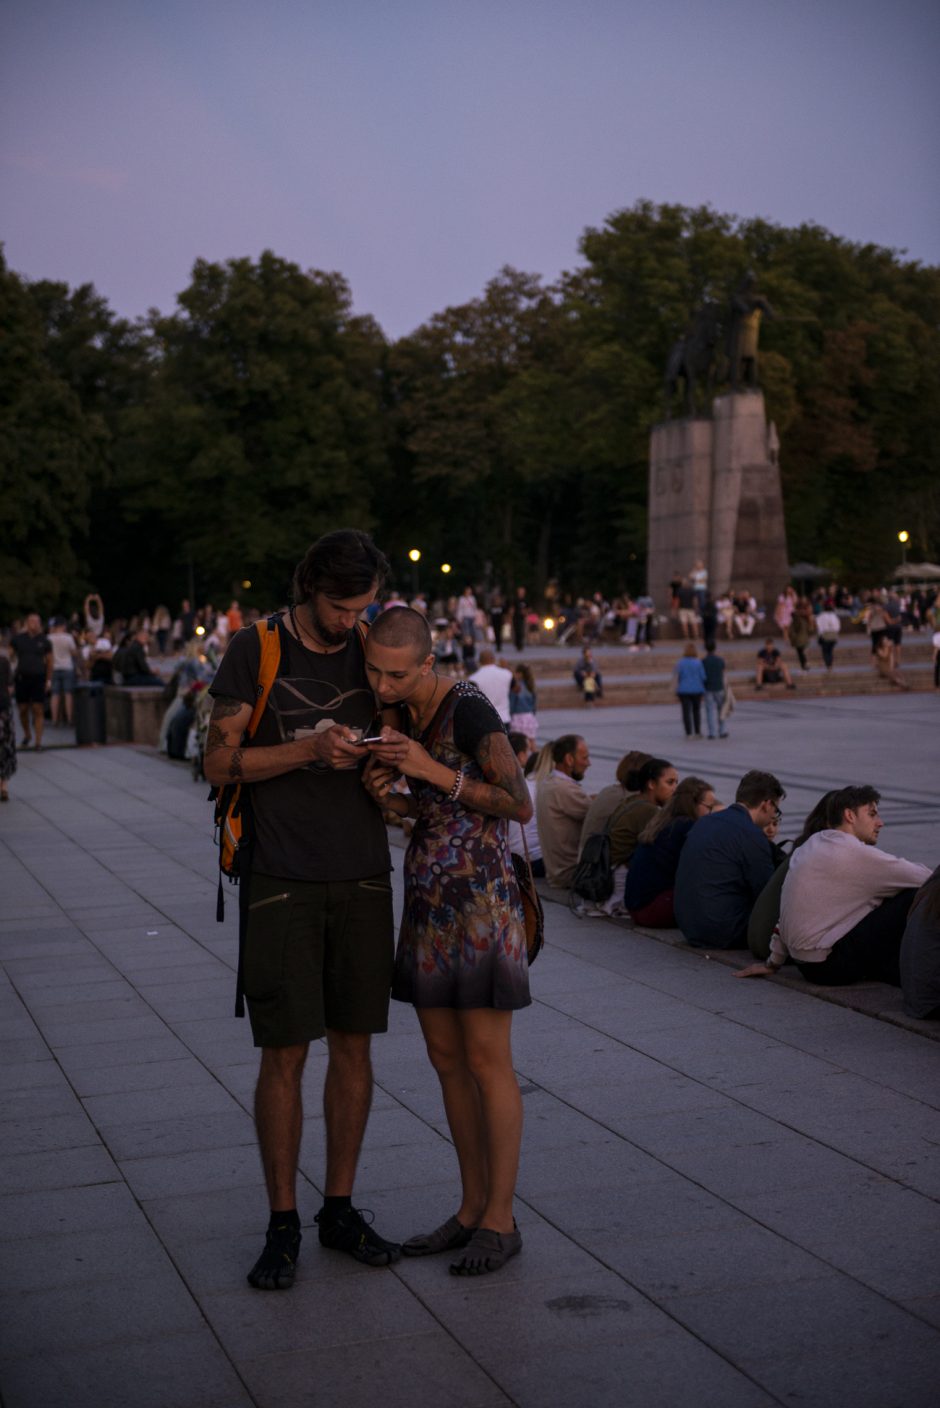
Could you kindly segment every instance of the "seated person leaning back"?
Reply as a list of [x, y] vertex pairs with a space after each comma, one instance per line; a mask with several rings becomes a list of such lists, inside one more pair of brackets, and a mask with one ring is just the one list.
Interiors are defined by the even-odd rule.
[[676, 871], [683, 846], [694, 824], [714, 811], [717, 805], [712, 784], [697, 777], [687, 777], [680, 781], [671, 798], [652, 818], [641, 833], [626, 875], [624, 902], [635, 922], [650, 927], [667, 928], [675, 926], [673, 903]]
[[790, 955], [808, 981], [822, 985], [841, 985], [874, 978], [900, 987], [899, 957], [902, 937], [915, 893], [931, 876], [928, 867], [876, 850], [883, 823], [878, 813], [879, 794], [872, 786], [853, 786], [831, 794], [826, 827], [793, 851], [781, 896], [779, 930], [773, 935], [767, 963], [749, 965], [738, 976], [759, 976], [778, 970]]
[[691, 830], [682, 850], [676, 874], [674, 907], [677, 924], [691, 946], [701, 948], [728, 949], [746, 947], [748, 921], [753, 905], [774, 871], [773, 852], [763, 829], [775, 816], [785, 792], [777, 778], [769, 773], [753, 770], [746, 773], [737, 787], [734, 805], [701, 819]]

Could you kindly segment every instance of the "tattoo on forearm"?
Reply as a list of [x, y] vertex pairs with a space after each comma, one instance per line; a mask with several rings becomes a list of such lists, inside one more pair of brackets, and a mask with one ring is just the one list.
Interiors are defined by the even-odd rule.
[[245, 702], [228, 697], [221, 696], [215, 699], [211, 715], [212, 721], [233, 716], [247, 707]]
[[208, 753], [227, 746], [224, 732], [218, 724], [210, 720], [206, 738], [205, 751], [208, 755]]
[[484, 737], [478, 748], [477, 759], [483, 770], [486, 781], [466, 780], [461, 791], [461, 800], [474, 809], [489, 815], [515, 817], [520, 807], [527, 807], [529, 796], [522, 772], [505, 736], [500, 734], [492, 734]]
[[232, 754], [229, 765], [229, 777], [233, 780], [243, 780], [243, 770], [242, 766], [243, 756], [243, 750], [237, 747]]

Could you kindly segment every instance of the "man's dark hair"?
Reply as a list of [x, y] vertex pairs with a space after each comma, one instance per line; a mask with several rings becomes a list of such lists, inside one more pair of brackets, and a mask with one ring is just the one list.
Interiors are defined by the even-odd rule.
[[750, 809], [759, 807], [762, 802], [767, 801], [779, 802], [787, 795], [780, 782], [773, 774], [757, 770], [750, 770], [742, 778], [736, 790], [735, 801]]
[[392, 648], [413, 647], [417, 661], [424, 661], [432, 652], [432, 640], [430, 628], [425, 615], [411, 608], [396, 606], [387, 610], [377, 617], [370, 630], [369, 641]]
[[512, 750], [517, 756], [523, 752], [528, 752], [529, 741], [526, 735], [520, 732], [515, 731], [511, 731], [508, 736]]
[[388, 571], [388, 562], [369, 535], [360, 530], [346, 529], [331, 532], [320, 537], [309, 549], [295, 570], [293, 581], [293, 600], [296, 605], [307, 603], [317, 592], [324, 592], [340, 600], [365, 594], [375, 586], [380, 588]]
[[562, 762], [566, 756], [575, 754], [578, 744], [581, 740], [581, 736], [573, 734], [560, 736], [552, 745], [552, 760], [556, 765]]
[[877, 804], [880, 800], [880, 793], [871, 785], [853, 785], [841, 789], [830, 794], [827, 810], [827, 826], [832, 829], [840, 828], [846, 810], [857, 811], [870, 804]]

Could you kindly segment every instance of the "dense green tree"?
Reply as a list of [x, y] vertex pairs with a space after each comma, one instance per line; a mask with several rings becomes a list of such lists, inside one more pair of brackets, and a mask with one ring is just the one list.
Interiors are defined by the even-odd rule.
[[[883, 578], [896, 563], [898, 528], [912, 532], [911, 556], [940, 553], [940, 491], [935, 460], [940, 431], [940, 273], [873, 246], [856, 246], [810, 224], [793, 229], [698, 209], [641, 202], [583, 233], [580, 266], [548, 288], [534, 275], [504, 268], [473, 301], [445, 310], [390, 348], [372, 319], [352, 316], [349, 290], [340, 275], [303, 270], [267, 251], [256, 261], [198, 262], [174, 313], [134, 325], [116, 319], [92, 287], [23, 281], [0, 264], [0, 466], [4, 522], [0, 609], [8, 616], [33, 600], [43, 609], [72, 605], [93, 585], [116, 613], [195, 592], [220, 602], [250, 577], [258, 604], [283, 599], [294, 562], [318, 532], [345, 522], [374, 528], [406, 591], [411, 584], [408, 548], [422, 549], [421, 582], [431, 592], [487, 577], [538, 591], [552, 575], [569, 591], [636, 589], [643, 584], [650, 427], [664, 414], [663, 376], [669, 349], [706, 301], [725, 311], [745, 270], [753, 269], [776, 314], [761, 329], [761, 383], [782, 440], [781, 462], [790, 551], [863, 583]], [[727, 348], [718, 343], [717, 383], [727, 385]], [[444, 559], [456, 568], [449, 580], [438, 573]]]
[[45, 613], [81, 594], [85, 584], [85, 566], [78, 551], [86, 533], [90, 486], [103, 439], [100, 421], [84, 413], [79, 395], [49, 360], [44, 323], [27, 284], [7, 268], [0, 254], [0, 598], [0, 619], [8, 620], [33, 607]]
[[260, 600], [284, 597], [292, 568], [311, 539], [329, 527], [348, 522], [369, 526], [372, 482], [387, 472], [381, 413], [381, 368], [385, 342], [372, 319], [352, 317], [348, 287], [339, 275], [302, 270], [267, 251], [255, 263], [245, 258], [218, 265], [200, 260], [174, 314], [153, 319], [155, 365], [148, 403], [129, 418], [126, 514], [131, 522], [160, 541], [166, 580], [175, 580], [182, 595], [191, 570], [198, 594], [223, 598], [249, 578]]

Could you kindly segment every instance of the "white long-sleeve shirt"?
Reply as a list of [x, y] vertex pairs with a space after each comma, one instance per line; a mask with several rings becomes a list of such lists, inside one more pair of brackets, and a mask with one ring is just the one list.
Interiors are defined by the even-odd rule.
[[771, 954], [783, 959], [788, 954], [803, 963], [824, 962], [835, 943], [887, 898], [905, 888], [920, 887], [930, 876], [929, 868], [881, 851], [840, 830], [825, 830], [814, 835], [792, 853], [782, 891], [778, 934], [771, 939]]

